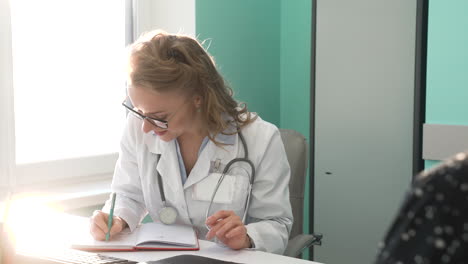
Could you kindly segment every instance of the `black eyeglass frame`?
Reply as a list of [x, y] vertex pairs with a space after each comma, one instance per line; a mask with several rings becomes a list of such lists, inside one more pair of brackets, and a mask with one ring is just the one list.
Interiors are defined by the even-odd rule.
[[[165, 130], [169, 128], [168, 125], [168, 121], [158, 119], [143, 115], [126, 104], [127, 99], [125, 99], [122, 103], [123, 106], [138, 118], [144, 121], [145, 120], [146, 120], [151, 124], [161, 129], [165, 129]], [[157, 124], [159, 123], [160, 125]]]

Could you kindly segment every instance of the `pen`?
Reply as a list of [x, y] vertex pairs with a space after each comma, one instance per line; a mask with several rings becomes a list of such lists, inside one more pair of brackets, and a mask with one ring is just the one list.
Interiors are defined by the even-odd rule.
[[112, 193], [112, 198], [110, 211], [108, 219], [108, 232], [106, 234], [106, 241], [108, 241], [110, 237], [110, 232], [113, 222], [113, 215], [115, 204], [116, 196], [116, 192]]

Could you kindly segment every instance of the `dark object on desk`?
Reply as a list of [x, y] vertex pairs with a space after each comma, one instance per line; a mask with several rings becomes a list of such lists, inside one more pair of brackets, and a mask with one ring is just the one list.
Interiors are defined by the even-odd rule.
[[434, 264], [453, 263], [468, 263], [468, 153], [460, 153], [436, 167], [418, 174], [398, 214], [386, 236], [375, 263], [379, 264], [398, 263]]
[[225, 261], [201, 256], [194, 255], [184, 254], [156, 261], [152, 261], [140, 263], [141, 264], [239, 264], [241, 263]]

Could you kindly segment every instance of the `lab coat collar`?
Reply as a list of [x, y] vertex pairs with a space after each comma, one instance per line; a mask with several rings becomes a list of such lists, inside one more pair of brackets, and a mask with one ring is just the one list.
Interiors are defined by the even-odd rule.
[[[216, 141], [221, 143], [222, 144], [228, 145], [232, 145], [236, 143], [236, 140], [237, 134], [232, 134], [232, 132], [227, 130], [222, 133], [219, 133], [215, 138]], [[230, 133], [228, 134], [222, 134], [224, 133]]]
[[[235, 125], [230, 127], [215, 137], [216, 140], [224, 145], [218, 146], [210, 140], [201, 153], [196, 163], [183, 187], [186, 189], [207, 177], [210, 171], [211, 161], [214, 161], [219, 158], [223, 164], [226, 164], [237, 156], [238, 142], [238, 134], [232, 134], [236, 129]], [[177, 158], [175, 142], [172, 140], [168, 142], [163, 141], [157, 136], [151, 133], [146, 133], [144, 136], [144, 142], [150, 152], [157, 154], [161, 154], [161, 158], [157, 166], [158, 171], [161, 173], [162, 177], [170, 172], [172, 176], [163, 179], [172, 190], [176, 191], [181, 183], [180, 171]], [[174, 168], [169, 168], [170, 164], [175, 164]], [[175, 174], [171, 172], [177, 167]]]
[[210, 141], [207, 144], [205, 148], [200, 155], [196, 163], [183, 187], [186, 189], [199, 182], [208, 176], [210, 172], [211, 162], [220, 159], [222, 164], [226, 164], [237, 156], [238, 143], [238, 139], [237, 134], [229, 136], [228, 142], [233, 143], [228, 145], [217, 146], [214, 142]]
[[211, 166], [211, 162], [220, 159], [222, 164], [227, 164], [231, 160], [235, 158], [237, 154], [237, 143], [238, 135], [233, 133], [238, 129], [234, 126], [230, 126], [221, 133], [220, 133], [215, 136], [215, 140], [222, 144], [218, 147], [214, 142], [210, 140], [205, 147], [198, 158], [196, 163], [191, 172], [184, 185], [184, 189], [188, 188], [193, 185], [197, 183], [205, 178], [209, 175]]
[[216, 135], [215, 138], [216, 141], [222, 144], [229, 145], [233, 145], [236, 143], [237, 133], [234, 133], [238, 130], [237, 129], [236, 125], [233, 125], [234, 119], [226, 114], [223, 114], [222, 116], [224, 120], [227, 120], [231, 122], [231, 125], [222, 132]]

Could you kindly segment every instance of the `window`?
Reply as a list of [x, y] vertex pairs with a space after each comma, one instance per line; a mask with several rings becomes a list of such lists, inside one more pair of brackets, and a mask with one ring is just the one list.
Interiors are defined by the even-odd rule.
[[[101, 175], [111, 176], [117, 157], [121, 132], [124, 124], [125, 112], [120, 105], [125, 95], [125, 65], [124, 56], [126, 40], [126, 2], [122, 0], [79, 0], [72, 1], [50, 0], [9, 0], [9, 15], [6, 10], [1, 11], [2, 21], [11, 17], [11, 61], [0, 66], [11, 69], [11, 77], [0, 80], [6, 96], [0, 102], [7, 104], [0, 114], [3, 123], [8, 129], [0, 133], [0, 142], [9, 145], [0, 151], [1, 162], [0, 167], [0, 182], [9, 182], [5, 174], [10, 175], [9, 180], [17, 185], [23, 185], [88, 176]], [[10, 47], [1, 47], [3, 55]], [[3, 8], [6, 0], [0, 0]]]
[[120, 105], [125, 93], [125, 82], [124, 47], [142, 32], [161, 27], [169, 32], [183, 32], [195, 36], [195, 0], [183, 0], [184, 9], [180, 10], [180, 5], [164, 0], [139, 1], [129, 0], [40, 0], [0, 0], [0, 196], [13, 186], [33, 185], [50, 182], [77, 181], [106, 177], [111, 177], [114, 168], [126, 111]]

